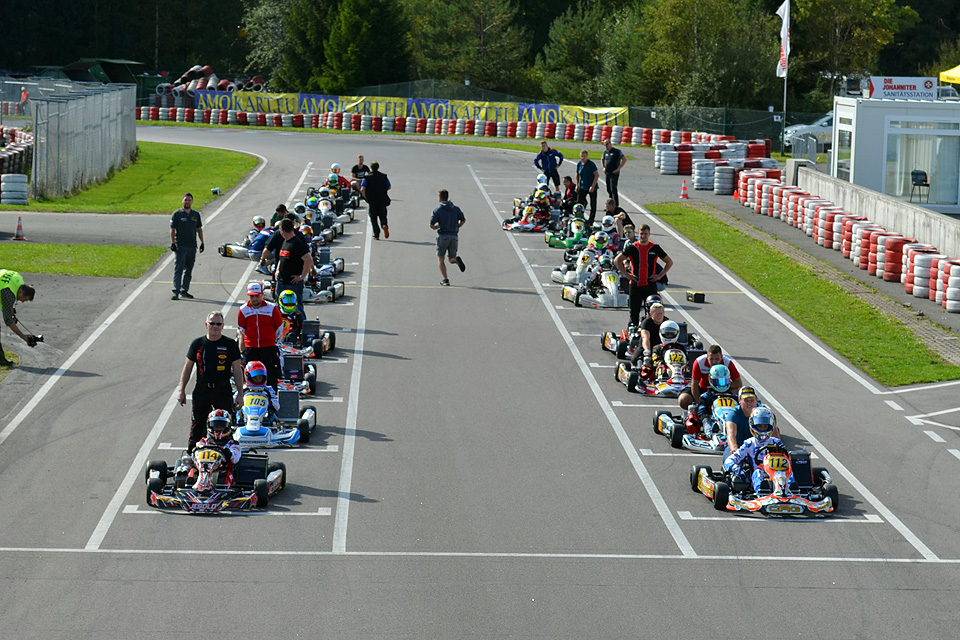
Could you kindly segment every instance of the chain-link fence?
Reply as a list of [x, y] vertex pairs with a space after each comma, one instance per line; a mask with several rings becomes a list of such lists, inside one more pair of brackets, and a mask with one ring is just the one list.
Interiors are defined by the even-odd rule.
[[76, 91], [83, 91], [97, 87], [103, 87], [102, 83], [81, 83], [65, 79], [32, 77], [26, 78], [13, 78], [6, 76], [0, 76], [0, 103], [3, 107], [0, 111], [0, 123], [3, 116], [24, 115], [32, 118], [33, 112], [31, 104], [33, 100]]
[[353, 95], [376, 97], [385, 96], [403, 98], [436, 99], [459, 100], [487, 102], [509, 102], [526, 103], [531, 101], [524, 98], [463, 84], [440, 80], [428, 79], [408, 82], [357, 87], [353, 89]]
[[32, 99], [35, 148], [32, 175], [32, 197], [56, 198], [75, 193], [87, 185], [95, 183], [107, 177], [111, 170], [118, 169], [134, 158], [136, 151], [135, 118], [136, 86], [131, 84], [111, 84], [107, 85], [84, 85], [83, 89]]

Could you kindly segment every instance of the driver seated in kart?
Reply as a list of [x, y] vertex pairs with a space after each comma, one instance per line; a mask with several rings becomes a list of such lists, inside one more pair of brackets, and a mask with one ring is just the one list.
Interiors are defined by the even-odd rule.
[[[222, 409], [215, 409], [208, 414], [207, 423], [207, 435], [198, 442], [195, 449], [206, 447], [211, 447], [219, 449], [227, 460], [227, 474], [225, 483], [229, 485], [233, 483], [232, 469], [241, 459], [242, 451], [238, 442], [233, 439], [233, 426], [230, 413]], [[196, 469], [191, 469], [190, 476], [194, 476]]]
[[[723, 453], [724, 460], [750, 437], [749, 419], [756, 408], [766, 406], [759, 402], [756, 390], [751, 386], [742, 386], [737, 395], [738, 405], [725, 410], [724, 414], [727, 443]], [[773, 437], [781, 438], [774, 415]]]
[[599, 257], [605, 254], [609, 255], [613, 258], [613, 255], [609, 248], [609, 237], [607, 233], [603, 231], [600, 231], [590, 236], [586, 245], [588, 249], [593, 249]]
[[[333, 163], [330, 168], [331, 175], [336, 175], [338, 179], [337, 188], [339, 190], [351, 188], [350, 180], [341, 174], [341, 166], [337, 163]], [[330, 186], [328, 181], [328, 187]], [[334, 193], [340, 193], [338, 191]]]
[[697, 403], [690, 405], [690, 411], [685, 423], [688, 433], [695, 434], [701, 430], [704, 420], [709, 419], [713, 402], [721, 396], [732, 396], [729, 392], [732, 382], [729, 368], [722, 364], [712, 365], [709, 374], [709, 387], [701, 393]]
[[[665, 366], [664, 353], [668, 350], [674, 349], [682, 352], [686, 357], [686, 348], [678, 342], [680, 333], [680, 327], [676, 322], [664, 319], [659, 326], [658, 332], [660, 343], [652, 347], [649, 357], [645, 354], [640, 369], [641, 377], [651, 381], [660, 376], [662, 367]], [[659, 315], [663, 316], [661, 304], [659, 310]]]
[[584, 291], [595, 291], [602, 288], [602, 276], [604, 272], [614, 271], [615, 267], [611, 256], [605, 254], [601, 256], [596, 265], [590, 272], [584, 283]]
[[[773, 415], [769, 408], [764, 406], [758, 406], [752, 412], [749, 419], [749, 429], [752, 436], [744, 441], [736, 451], [724, 458], [723, 469], [734, 474], [734, 478], [745, 481], [749, 475], [753, 487], [754, 493], [759, 493], [763, 483], [767, 476], [762, 467], [763, 461], [766, 456], [765, 447], [778, 447], [786, 452], [786, 447], [782, 440], [774, 434], [775, 428]], [[788, 479], [788, 483], [793, 483], [792, 473]]]
[[244, 369], [244, 379], [245, 383], [243, 389], [244, 396], [249, 392], [267, 396], [272, 413], [279, 411], [280, 406], [277, 391], [271, 386], [267, 384], [267, 373], [266, 366], [261, 362], [255, 360], [247, 363]]
[[602, 231], [608, 235], [608, 247], [611, 252], [615, 253], [620, 252], [622, 240], [617, 222], [613, 216], [607, 215], [602, 218], [601, 225]]
[[[297, 310], [297, 297], [294, 291], [287, 289], [281, 292], [277, 299], [277, 303], [284, 321], [284, 325], [281, 331], [279, 342], [291, 344], [295, 336], [298, 338], [302, 330], [302, 320]], [[281, 350], [281, 365], [283, 358], [283, 354]]]

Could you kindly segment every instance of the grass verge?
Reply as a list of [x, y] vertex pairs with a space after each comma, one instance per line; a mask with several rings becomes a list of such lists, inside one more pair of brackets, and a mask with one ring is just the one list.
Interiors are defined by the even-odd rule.
[[871, 307], [858, 298], [769, 246], [726, 225], [708, 214], [683, 204], [665, 203], [647, 206], [649, 210], [706, 250], [732, 271], [844, 357], [880, 383], [889, 386], [934, 382], [960, 378], [960, 368], [946, 362], [917, 339], [912, 332], [895, 319]]
[[93, 245], [81, 244], [34, 244], [4, 243], [0, 245], [0, 262], [5, 268], [22, 272], [104, 277], [137, 278], [153, 265], [161, 255], [170, 249], [164, 246]]
[[200, 209], [214, 198], [210, 188], [219, 187], [223, 193], [238, 183], [257, 163], [257, 159], [251, 156], [235, 152], [193, 146], [140, 142], [138, 159], [100, 184], [92, 186], [73, 196], [61, 199], [32, 201], [26, 206], [0, 205], [0, 209], [69, 212], [168, 214], [180, 206], [181, 194], [189, 191], [195, 195], [194, 207]]

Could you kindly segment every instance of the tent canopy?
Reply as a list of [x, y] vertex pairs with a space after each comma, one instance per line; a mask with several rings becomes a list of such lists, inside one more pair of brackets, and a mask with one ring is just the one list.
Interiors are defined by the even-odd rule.
[[958, 66], [948, 70], [944, 71], [939, 74], [939, 79], [941, 82], [954, 83], [960, 83], [960, 64]]

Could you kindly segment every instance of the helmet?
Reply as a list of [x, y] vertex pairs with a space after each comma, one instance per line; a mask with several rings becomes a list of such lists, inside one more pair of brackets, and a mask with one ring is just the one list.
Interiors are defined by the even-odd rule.
[[546, 175], [542, 173], [540, 173], [537, 177], [537, 181], [538, 185], [545, 185], [548, 183], [548, 179]]
[[582, 219], [585, 215], [585, 208], [583, 204], [578, 203], [573, 206], [573, 217], [575, 218]]
[[340, 165], [337, 163], [333, 163], [330, 168], [330, 171], [334, 174], [339, 174], [341, 169]]
[[288, 289], [281, 292], [278, 298], [278, 305], [283, 314], [290, 314], [295, 312], [297, 308], [297, 298], [296, 293]]
[[601, 224], [604, 232], [611, 233], [616, 229], [616, 225], [615, 220], [612, 216], [608, 215], [603, 217]]
[[754, 409], [749, 419], [749, 426], [752, 435], [757, 438], [766, 438], [772, 434], [774, 427], [774, 416], [768, 407], [764, 406], [760, 406]]
[[608, 234], [604, 231], [600, 231], [593, 236], [595, 245], [597, 249], [601, 251], [605, 249], [609, 238]]
[[330, 191], [328, 187], [324, 186], [322, 187], [321, 187], [319, 191], [319, 195], [321, 199], [325, 199], [330, 198]]
[[604, 255], [599, 262], [599, 268], [603, 271], [612, 271], [614, 268], [613, 259], [608, 255]]
[[528, 205], [524, 210], [524, 216], [533, 216], [536, 212], [536, 207], [532, 205]]
[[302, 203], [297, 203], [295, 206], [294, 210], [297, 214], [301, 214], [305, 213], [306, 209], [305, 205]]
[[320, 209], [321, 213], [326, 214], [330, 213], [333, 209], [333, 205], [329, 200], [324, 200], [320, 202]]
[[335, 173], [330, 173], [327, 178], [326, 185], [331, 188], [337, 188], [339, 184], [339, 176]]
[[645, 299], [644, 305], [648, 313], [653, 305], [653, 304], [658, 303], [662, 305], [662, 298], [656, 294], [652, 294]]
[[[680, 332], [680, 327], [676, 322], [667, 320], [660, 325], [659, 335], [662, 343], [667, 344], [677, 342]], [[712, 382], [713, 369], [711, 369], [711, 384]]]
[[228, 411], [221, 409], [215, 409], [208, 414], [207, 423], [207, 433], [208, 437], [213, 439], [217, 444], [225, 444], [232, 436], [232, 430], [231, 417]]
[[317, 209], [319, 205], [319, 200], [315, 197], [311, 196], [311, 197], [307, 199], [306, 206], [312, 209]]
[[255, 216], [252, 221], [254, 227], [260, 230], [264, 229], [266, 226], [266, 219], [262, 216]]
[[265, 365], [259, 361], [249, 361], [245, 367], [244, 372], [244, 377], [245, 381], [248, 385], [261, 386], [266, 383], [267, 375], [267, 371]]
[[711, 387], [718, 392], [725, 392], [730, 388], [731, 382], [730, 371], [724, 364], [719, 364], [711, 367], [709, 374], [709, 382]]
[[308, 224], [300, 226], [300, 230], [303, 235], [308, 238], [312, 238], [314, 236], [314, 232], [312, 226]]

